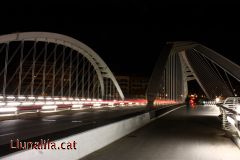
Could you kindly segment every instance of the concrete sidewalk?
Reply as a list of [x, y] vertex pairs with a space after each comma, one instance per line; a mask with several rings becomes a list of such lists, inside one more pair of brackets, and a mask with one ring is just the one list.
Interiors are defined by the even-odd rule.
[[219, 111], [217, 107], [213, 106], [198, 106], [194, 107], [184, 107], [164, 116], [131, 134], [108, 146], [82, 159], [83, 160], [155, 160], [222, 160], [240, 160], [240, 150], [231, 140], [231, 139], [225, 136], [225, 132], [221, 129], [221, 125], [218, 119]]

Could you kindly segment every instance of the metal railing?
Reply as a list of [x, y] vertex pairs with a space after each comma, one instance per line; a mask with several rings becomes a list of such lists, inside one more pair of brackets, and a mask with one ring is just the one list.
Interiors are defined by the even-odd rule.
[[231, 109], [227, 107], [226, 108], [223, 104], [219, 103], [217, 104], [216, 104], [219, 108], [221, 113], [220, 117], [222, 121], [222, 129], [226, 130], [227, 131], [233, 132], [235, 134], [239, 137], [240, 137], [240, 113], [235, 110], [236, 109]]

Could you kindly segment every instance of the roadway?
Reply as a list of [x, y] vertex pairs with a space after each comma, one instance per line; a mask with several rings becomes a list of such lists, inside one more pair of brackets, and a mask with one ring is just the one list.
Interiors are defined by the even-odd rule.
[[18, 139], [21, 140], [28, 140], [32, 141], [41, 139], [41, 138], [53, 140], [70, 135], [76, 133], [82, 132], [86, 130], [117, 121], [123, 119], [146, 112], [147, 110], [145, 106], [129, 106], [127, 107], [109, 107], [94, 109], [87, 109], [79, 111], [65, 111], [61, 112], [51, 115], [32, 117], [27, 115], [25, 116], [21, 116], [21, 119], [5, 120], [0, 122], [0, 151], [1, 149], [0, 156], [4, 155], [14, 151], [15, 150], [10, 150], [9, 144], [11, 139], [14, 140]]
[[198, 106], [184, 106], [162, 117], [129, 135], [115, 142], [100, 150], [95, 152], [84, 158], [81, 160], [148, 160], [191, 160], [195, 159], [200, 160], [240, 160], [240, 150], [225, 133], [221, 128], [221, 124], [218, 118], [219, 110], [216, 106]]

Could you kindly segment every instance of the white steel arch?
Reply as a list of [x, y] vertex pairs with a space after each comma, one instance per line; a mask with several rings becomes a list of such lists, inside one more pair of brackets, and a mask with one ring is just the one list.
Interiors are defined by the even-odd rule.
[[77, 51], [77, 52], [81, 54], [88, 59], [89, 62], [91, 63], [95, 70], [97, 74], [99, 82], [100, 82], [102, 98], [104, 95], [104, 82], [103, 78], [110, 78], [115, 86], [122, 100], [123, 98], [124, 100], [124, 96], [122, 91], [113, 74], [107, 65], [96, 52], [89, 47], [83, 43], [71, 37], [64, 35], [56, 33], [44, 32], [23, 32], [21, 33], [16, 33], [4, 35], [0, 36], [0, 43], [7, 43], [13, 41], [32, 41], [49, 42], [62, 45], [70, 48]]
[[[229, 81], [228, 74], [240, 82], [240, 66], [229, 60], [223, 56], [209, 48], [203, 45], [196, 42], [190, 41], [181, 41], [177, 42], [172, 42], [168, 43], [162, 51], [156, 64], [154, 69], [148, 86], [147, 93], [146, 92], [149, 105], [152, 105], [157, 96], [161, 91], [164, 87], [165, 96], [166, 93], [170, 94], [170, 97], [159, 97], [162, 98], [179, 101], [184, 101], [184, 99], [188, 93], [187, 81], [195, 79], [198, 83], [208, 98], [213, 98], [218, 95], [227, 96], [232, 96], [234, 92], [230, 82]], [[178, 92], [182, 93], [180, 98], [176, 96]], [[181, 81], [181, 85], [177, 86], [177, 81]], [[225, 78], [222, 76], [225, 72]], [[230, 83], [229, 85], [225, 82], [227, 81]], [[179, 57], [180, 62], [179, 60], [175, 57]], [[221, 69], [222, 73], [218, 71]]]

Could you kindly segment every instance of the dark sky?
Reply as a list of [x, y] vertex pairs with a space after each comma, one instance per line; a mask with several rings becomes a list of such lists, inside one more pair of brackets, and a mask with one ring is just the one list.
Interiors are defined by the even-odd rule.
[[238, 4], [229, 4], [219, 3], [215, 4], [187, 3], [170, 3], [166, 4], [152, 3], [140, 0], [129, 0], [126, 4], [119, 0], [102, 2], [90, 1], [83, 3], [65, 3], [61, 2], [25, 4], [16, 4], [2, 5], [0, 11], [1, 17], [0, 34], [4, 34], [25, 31], [43, 31], [60, 33], [68, 35], [81, 41], [89, 46], [99, 54], [108, 65], [112, 71], [116, 73], [139, 74], [151, 74], [152, 69], [162, 47], [167, 41], [186, 40], [191, 40], [199, 42], [215, 50], [239, 64], [240, 64], [239, 44], [240, 38], [240, 27], [239, 23], [240, 17], [240, 9]]

